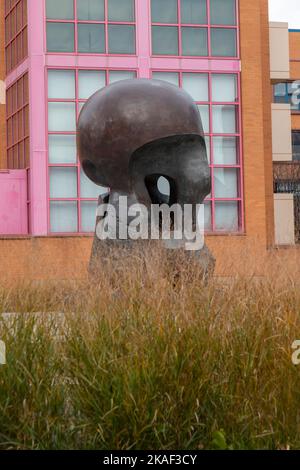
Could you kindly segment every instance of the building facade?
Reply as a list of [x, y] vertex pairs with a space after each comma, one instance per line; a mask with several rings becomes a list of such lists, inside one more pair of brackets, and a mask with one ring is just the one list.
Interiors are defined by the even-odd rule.
[[83, 104], [98, 89], [116, 81], [128, 78], [159, 78], [180, 86], [191, 94], [199, 108], [203, 123], [212, 181], [212, 190], [205, 202], [205, 220], [208, 244], [217, 257], [222, 257], [224, 250], [242, 250], [255, 243], [263, 250], [274, 245], [274, 187], [272, 153], [272, 129], [271, 108], [273, 85], [285, 77], [270, 78], [270, 39], [267, 0], [118, 0], [8, 0], [1, 2], [0, 16], [5, 28], [5, 37], [2, 41], [2, 64], [0, 68], [6, 87], [6, 115], [0, 130], [6, 135], [6, 145], [1, 147], [0, 200], [0, 232], [3, 237], [17, 237], [19, 246], [51, 263], [52, 253], [57, 260], [63, 260], [66, 248], [80, 257], [84, 264], [88, 257], [94, 225], [97, 197], [104, 188], [95, 187], [82, 173], [76, 152], [76, 122]]
[[275, 207], [275, 228], [276, 240], [280, 243], [289, 245], [300, 244], [300, 30], [288, 30], [288, 25], [284, 23], [271, 23], [271, 29], [274, 35], [274, 48], [279, 49], [275, 46], [280, 42], [280, 51], [281, 69], [280, 76], [273, 77], [273, 147]]

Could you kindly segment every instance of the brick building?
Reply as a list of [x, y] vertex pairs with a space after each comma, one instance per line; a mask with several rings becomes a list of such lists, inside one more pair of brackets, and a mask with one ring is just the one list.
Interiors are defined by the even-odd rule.
[[278, 76], [273, 77], [273, 144], [275, 215], [275, 229], [276, 239], [285, 244], [300, 244], [300, 238], [300, 92], [300, 30], [288, 30], [288, 25], [284, 23], [271, 23], [271, 30], [274, 35], [274, 54], [280, 41], [280, 49], [281, 71]]
[[[291, 33], [291, 68], [287, 57], [288, 33], [284, 25], [276, 24], [269, 26], [267, 0], [117, 0], [1, 0], [0, 5], [0, 78], [6, 83], [6, 107], [0, 104], [1, 133], [0, 152], [0, 251], [8, 253], [3, 260], [0, 277], [10, 270], [15, 277], [81, 277], [85, 271], [91, 245], [97, 199], [100, 189], [88, 181], [80, 169], [75, 146], [76, 120], [83, 104], [94, 91], [112, 82], [126, 78], [158, 78], [169, 81], [187, 90], [197, 102], [203, 122], [212, 178], [212, 192], [205, 203], [207, 242], [219, 261], [225, 260], [224, 253], [235, 253], [237, 257], [248, 248], [255, 245], [258, 254], [277, 244], [294, 243], [296, 239], [285, 235], [280, 227], [283, 219], [292, 227], [290, 194], [274, 192], [274, 184], [273, 153], [287, 161], [287, 152], [277, 151], [272, 132], [279, 114], [287, 116], [288, 103], [271, 105], [275, 85], [300, 75], [300, 65], [297, 55], [300, 33]], [[292, 114], [293, 129], [300, 129], [300, 117]]]

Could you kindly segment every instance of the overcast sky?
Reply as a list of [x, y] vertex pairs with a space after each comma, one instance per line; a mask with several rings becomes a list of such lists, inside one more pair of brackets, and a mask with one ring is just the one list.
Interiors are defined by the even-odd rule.
[[269, 0], [269, 11], [270, 21], [285, 21], [289, 23], [289, 28], [300, 29], [300, 0]]

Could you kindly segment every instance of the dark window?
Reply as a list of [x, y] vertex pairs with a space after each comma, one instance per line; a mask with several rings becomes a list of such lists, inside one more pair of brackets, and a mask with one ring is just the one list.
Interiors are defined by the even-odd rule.
[[103, 21], [104, 19], [104, 0], [77, 0], [77, 16], [78, 20]]
[[277, 103], [290, 104], [293, 111], [300, 111], [300, 86], [299, 82], [283, 82], [281, 83], [275, 84], [273, 88], [274, 102]]
[[135, 27], [131, 25], [117, 25], [119, 24], [113, 25], [112, 24], [108, 26], [108, 52], [114, 54], [135, 54]]
[[211, 28], [211, 55], [213, 56], [228, 57], [232, 57], [236, 56], [237, 52], [236, 41], [236, 29], [218, 28]]
[[74, 17], [73, 0], [47, 0], [46, 3], [46, 15], [48, 19], [62, 19], [69, 20], [74, 19]]
[[105, 53], [105, 38], [104, 25], [99, 24], [80, 23], [78, 26], [78, 52], [85, 53]]
[[211, 24], [216, 25], [236, 25], [236, 9], [235, 0], [210, 0], [210, 6]]
[[74, 25], [71, 23], [64, 23], [60, 22], [58, 23], [50, 22], [52, 23], [47, 22], [47, 48], [49, 52], [74, 52]]
[[178, 55], [178, 28], [174, 26], [152, 26], [152, 50], [153, 54], [162, 55]]
[[[151, 0], [152, 32], [152, 51], [153, 55], [197, 56], [198, 57], [236, 57], [237, 53], [236, 0]], [[208, 5], [210, 5], [210, 15], [208, 15]]]
[[296, 161], [300, 161], [300, 131], [298, 130], [296, 131], [292, 131], [292, 140], [293, 156], [293, 160]]
[[207, 13], [206, 0], [181, 0], [181, 22], [184, 24], [203, 24], [203, 25], [207, 24]]
[[108, 0], [108, 21], [127, 22], [125, 21], [133, 22], [135, 19], [134, 4], [134, 0]]
[[136, 54], [135, 4], [135, 0], [75, 0], [46, 0], [47, 36], [47, 48], [48, 52], [56, 52], [60, 53], [73, 52], [87, 54]]

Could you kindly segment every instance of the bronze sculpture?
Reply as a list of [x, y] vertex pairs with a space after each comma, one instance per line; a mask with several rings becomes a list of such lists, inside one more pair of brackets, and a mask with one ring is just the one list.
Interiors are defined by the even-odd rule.
[[[77, 144], [81, 165], [87, 176], [96, 184], [109, 187], [111, 192], [104, 200], [119, 209], [120, 196], [126, 196], [130, 205], [139, 203], [149, 207], [153, 204], [179, 204], [182, 208], [186, 204], [201, 204], [211, 190], [210, 173], [207, 158], [202, 124], [198, 109], [190, 96], [183, 90], [166, 82], [158, 80], [136, 79], [120, 81], [102, 89], [94, 94], [83, 107], [78, 121]], [[205, 246], [200, 253], [204, 260], [204, 271], [212, 270], [215, 262]], [[158, 187], [158, 181], [162, 176], [168, 181], [170, 189], [169, 194], [162, 194]], [[95, 237], [94, 248], [92, 257], [95, 266], [98, 245], [103, 243]], [[121, 240], [117, 235], [116, 245]], [[129, 225], [130, 217], [125, 221]]]

